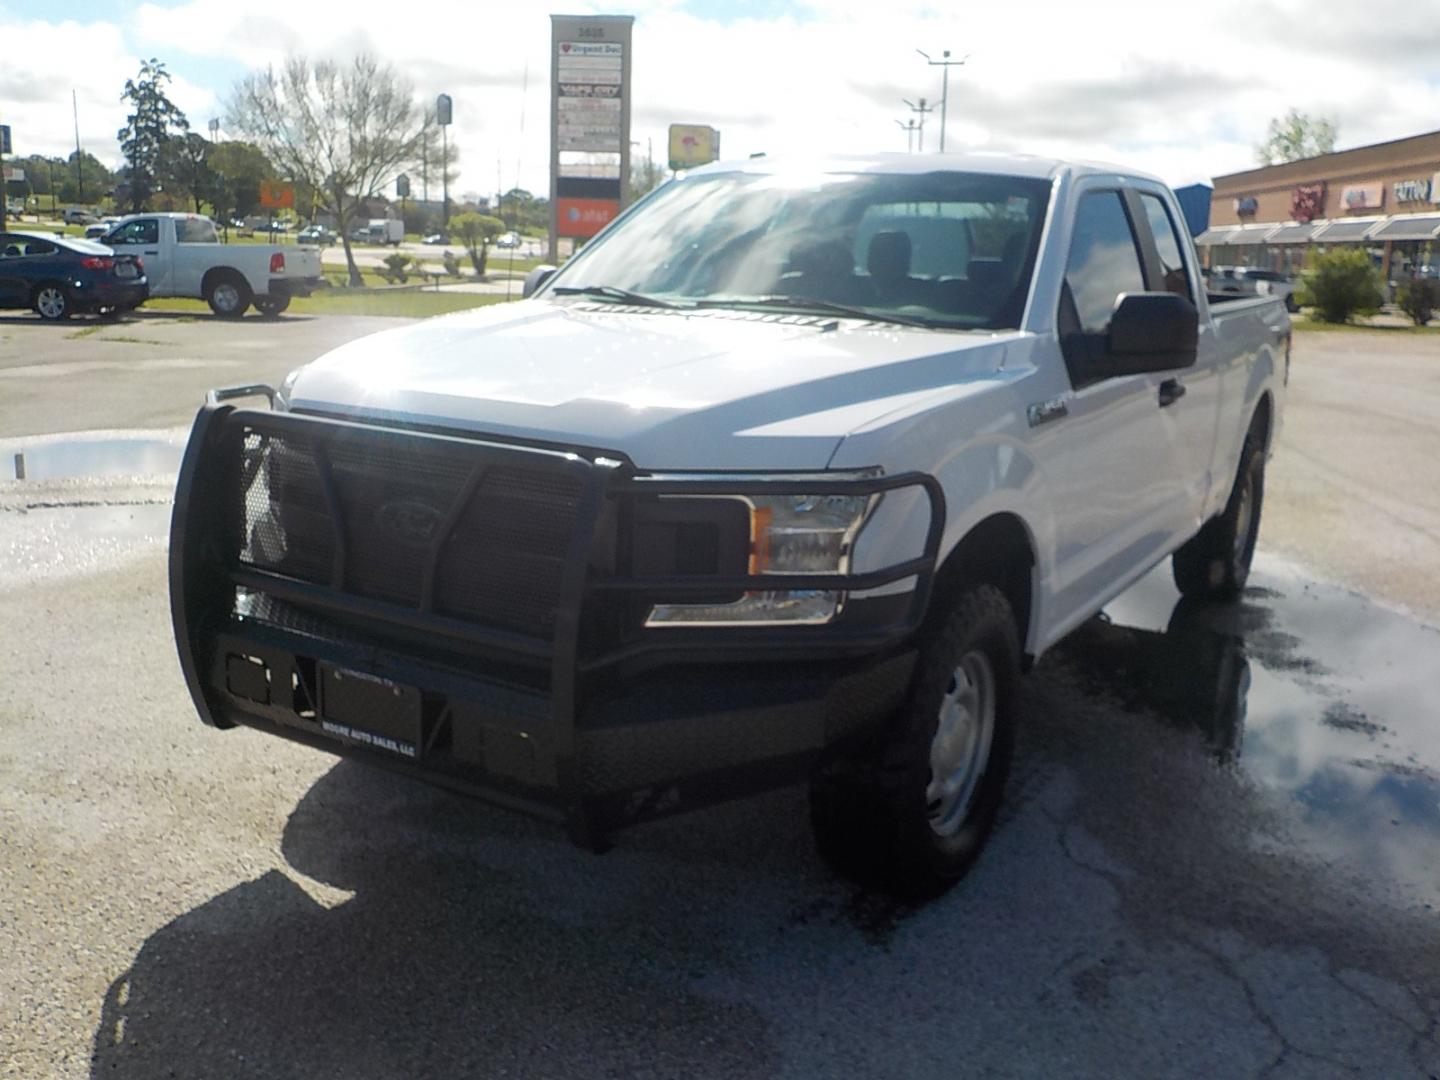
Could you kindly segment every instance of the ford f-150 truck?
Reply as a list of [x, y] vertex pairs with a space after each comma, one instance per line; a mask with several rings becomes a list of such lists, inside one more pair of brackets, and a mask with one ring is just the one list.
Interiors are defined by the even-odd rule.
[[[1163, 558], [1187, 597], [1233, 600], [1245, 585], [1259, 524], [1265, 464], [1278, 432], [1289, 364], [1290, 322], [1279, 300], [1256, 297], [1212, 305], [1174, 197], [1160, 181], [1116, 168], [1022, 157], [934, 155], [712, 165], [683, 175], [639, 202], [522, 302], [423, 322], [349, 343], [271, 387], [214, 391], [196, 419], [179, 478], [171, 541], [172, 613], [182, 666], [201, 719], [221, 729], [240, 724], [385, 766], [550, 819], [593, 848], [628, 823], [808, 777], [818, 848], [838, 870], [912, 895], [934, 894], [966, 871], [995, 819], [1015, 738], [1019, 672]], [[270, 408], [241, 408], [247, 395], [267, 395]]]
[[158, 213], [129, 216], [122, 219], [99, 241], [121, 252], [141, 255], [150, 281], [150, 297], [202, 297], [217, 316], [233, 318], [242, 316], [252, 303], [262, 314], [277, 315], [286, 310], [293, 296], [307, 296], [323, 283], [319, 250], [289, 245], [281, 246], [221, 244], [214, 223], [208, 218], [192, 214]]

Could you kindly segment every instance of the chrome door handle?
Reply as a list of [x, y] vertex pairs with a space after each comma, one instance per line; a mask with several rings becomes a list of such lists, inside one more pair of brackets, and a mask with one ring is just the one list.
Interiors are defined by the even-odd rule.
[[1187, 388], [1176, 379], [1168, 379], [1160, 383], [1158, 397], [1160, 407], [1167, 407], [1185, 395]]

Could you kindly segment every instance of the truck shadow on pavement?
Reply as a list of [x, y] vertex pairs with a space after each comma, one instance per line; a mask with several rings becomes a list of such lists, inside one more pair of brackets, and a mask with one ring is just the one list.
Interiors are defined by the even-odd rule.
[[[1027, 688], [1027, 718], [1007, 808], [981, 864], [954, 893], [922, 909], [909, 909], [835, 881], [814, 856], [798, 788], [655, 823], [631, 832], [603, 859], [576, 852], [552, 829], [348, 761], [335, 764], [304, 796], [286, 823], [280, 849], [286, 864], [231, 889], [155, 931], [105, 996], [94, 1044], [94, 1077], [707, 1076], [909, 1076], [997, 1072], [1063, 1075], [1240, 1075], [1295, 1054], [1298, 1063], [1334, 1060], [1324, 1042], [1340, 1014], [1359, 1024], [1366, 1006], [1333, 977], [1343, 969], [1373, 969], [1402, 980], [1419, 1001], [1440, 1000], [1440, 956], [1432, 927], [1403, 913], [1385, 915], [1383, 931], [1364, 921], [1333, 866], [1300, 866], [1252, 843], [1254, 834], [1277, 828], [1272, 795], [1253, 790], [1239, 771], [1246, 720], [1280, 700], [1251, 678], [1262, 669], [1320, 687], [1326, 675], [1271, 618], [1272, 593], [1262, 588], [1230, 613], [1182, 604], [1147, 628], [1093, 619], [1040, 666]], [[1240, 956], [1298, 948], [1314, 1029], [1283, 1030]], [[1374, 1073], [1439, 1052], [1422, 1027], [1363, 1014], [1399, 1056]], [[1175, 1023], [1146, 1019], [1158, 992]], [[1127, 979], [1141, 988], [1134, 1003], [1123, 1000]]]

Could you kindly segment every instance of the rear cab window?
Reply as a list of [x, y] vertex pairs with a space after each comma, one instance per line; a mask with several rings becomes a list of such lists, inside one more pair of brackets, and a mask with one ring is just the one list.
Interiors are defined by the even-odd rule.
[[1182, 251], [1182, 241], [1174, 221], [1162, 199], [1153, 193], [1141, 192], [1138, 199], [1144, 211], [1159, 259], [1161, 280], [1155, 283], [1155, 287], [1185, 297], [1193, 302], [1195, 298], [1191, 279]]
[[218, 243], [219, 239], [213, 223], [207, 219], [201, 218], [176, 218], [175, 222], [177, 243], [184, 244], [207, 243]]

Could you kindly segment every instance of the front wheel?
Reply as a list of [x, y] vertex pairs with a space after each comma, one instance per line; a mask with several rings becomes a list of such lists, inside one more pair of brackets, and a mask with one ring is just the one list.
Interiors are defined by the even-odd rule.
[[226, 273], [215, 278], [208, 286], [205, 298], [214, 314], [224, 318], [237, 318], [243, 315], [251, 303], [252, 294], [250, 289], [243, 279], [233, 274]]
[[1184, 596], [1203, 600], [1230, 601], [1240, 596], [1248, 579], [1259, 530], [1264, 488], [1264, 453], [1259, 434], [1252, 429], [1243, 446], [1236, 481], [1224, 511], [1209, 522], [1172, 556], [1172, 573], [1177, 587]]
[[54, 282], [47, 282], [38, 287], [33, 298], [33, 309], [46, 321], [59, 321], [68, 318], [73, 310], [67, 292], [63, 286]]
[[995, 821], [1010, 763], [1017, 719], [1020, 647], [1013, 613], [1003, 594], [991, 585], [966, 589], [944, 621], [924, 643], [909, 698], [877, 740], [819, 768], [811, 786], [811, 819], [820, 854], [835, 870], [866, 885], [914, 899], [935, 897], [960, 879], [978, 855]]

